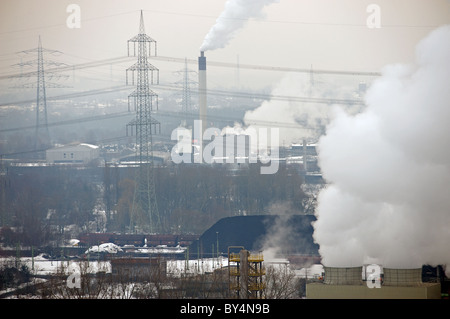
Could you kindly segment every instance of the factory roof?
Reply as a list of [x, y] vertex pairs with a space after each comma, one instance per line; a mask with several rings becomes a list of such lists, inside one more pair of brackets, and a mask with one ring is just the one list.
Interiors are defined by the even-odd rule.
[[81, 143], [77, 144], [61, 145], [60, 145], [50, 150], [59, 150], [67, 148], [81, 147], [83, 148], [94, 149], [98, 149], [99, 147], [99, 146], [86, 143]]
[[88, 147], [94, 149], [98, 149], [99, 147], [100, 146], [84, 143], [80, 143], [79, 146], [83, 146]]

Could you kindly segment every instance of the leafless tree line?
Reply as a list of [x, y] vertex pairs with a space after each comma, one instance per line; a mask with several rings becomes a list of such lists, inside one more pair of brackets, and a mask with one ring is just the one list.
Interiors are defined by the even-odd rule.
[[[16, 286], [15, 292], [3, 295], [4, 297], [50, 299], [192, 299], [212, 299], [233, 298], [237, 297], [229, 289], [229, 280], [227, 268], [219, 268], [209, 272], [201, 272], [182, 273], [176, 276], [170, 275], [171, 271], [157, 267], [137, 270], [133, 273], [123, 270], [112, 273], [106, 264], [97, 264], [96, 269], [87, 261], [79, 261], [76, 268], [72, 264], [61, 262], [56, 272], [44, 278], [37, 276], [30, 276], [25, 286]], [[261, 295], [267, 299], [296, 299], [304, 296], [305, 279], [296, 277], [294, 272], [287, 266], [278, 267], [268, 266], [264, 278], [264, 288]]]

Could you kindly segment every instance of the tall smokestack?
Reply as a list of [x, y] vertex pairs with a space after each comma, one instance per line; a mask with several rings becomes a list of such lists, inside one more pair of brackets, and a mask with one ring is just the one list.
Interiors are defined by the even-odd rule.
[[[207, 88], [206, 79], [206, 58], [204, 55], [204, 51], [201, 51], [201, 55], [198, 59], [199, 75], [199, 92], [198, 90], [199, 98], [199, 118], [202, 122], [202, 126], [201, 139], [203, 140], [203, 134], [206, 129], [207, 123], [207, 97], [206, 92]], [[200, 143], [203, 151], [203, 142]]]

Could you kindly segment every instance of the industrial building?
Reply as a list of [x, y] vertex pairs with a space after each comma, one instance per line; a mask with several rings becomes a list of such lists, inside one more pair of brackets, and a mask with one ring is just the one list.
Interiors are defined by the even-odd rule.
[[383, 272], [379, 278], [379, 285], [375, 285], [371, 280], [367, 280], [364, 275], [364, 267], [324, 267], [324, 278], [323, 282], [318, 282], [308, 283], [306, 287], [306, 298], [311, 299], [441, 299], [441, 287], [440, 283], [426, 282], [422, 282], [422, 268], [404, 269], [383, 268]]
[[67, 163], [78, 164], [87, 164], [99, 158], [100, 154], [99, 148], [98, 146], [84, 143], [79, 143], [81, 144], [63, 146], [50, 149], [46, 151], [46, 163], [57, 164]]

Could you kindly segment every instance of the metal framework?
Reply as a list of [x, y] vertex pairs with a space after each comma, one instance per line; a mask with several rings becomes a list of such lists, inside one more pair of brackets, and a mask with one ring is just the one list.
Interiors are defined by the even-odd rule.
[[[22, 51], [21, 54], [36, 54], [38, 59], [19, 63], [18, 65], [22, 68], [24, 66], [37, 66], [37, 71], [33, 72], [29, 72], [20, 75], [21, 78], [35, 76], [36, 78], [36, 82], [31, 84], [24, 84], [19, 87], [28, 88], [32, 87], [37, 89], [36, 108], [35, 150], [39, 150], [50, 146], [51, 140], [48, 125], [47, 109], [46, 88], [63, 88], [68, 87], [56, 83], [46, 82], [46, 77], [51, 78], [55, 77], [55, 73], [49, 72], [45, 73], [44, 69], [44, 65], [51, 66], [64, 66], [64, 63], [57, 62], [44, 59], [44, 53], [51, 54], [62, 53], [55, 50], [46, 49], [42, 47], [41, 38], [39, 35], [38, 47], [33, 49]], [[62, 75], [58, 75], [58, 77], [67, 77]]]
[[[263, 281], [263, 277], [265, 274], [265, 269], [263, 265], [264, 258], [261, 253], [256, 254], [252, 254], [240, 246], [230, 246], [228, 249], [228, 260], [229, 282], [229, 287], [231, 295], [232, 295], [239, 299], [259, 299], [263, 298], [263, 293], [265, 288], [265, 284]], [[242, 249], [237, 253], [233, 253], [232, 250], [237, 248]]]
[[8, 169], [5, 167], [2, 154], [1, 156], [0, 154], [0, 190], [1, 194], [0, 201], [1, 201], [0, 206], [0, 227], [2, 227], [8, 224], [9, 222], [9, 216], [7, 216], [6, 203], [6, 192], [8, 188], [9, 190], [10, 183], [8, 175]]
[[181, 82], [183, 90], [182, 91], [182, 117], [181, 126], [188, 127], [188, 120], [192, 115], [192, 107], [191, 90], [191, 86], [197, 82], [191, 80], [189, 74], [192, 73], [197, 73], [194, 71], [189, 69], [188, 66], [187, 58], [185, 58], [185, 65], [183, 69], [176, 72], [183, 75], [183, 79]]
[[129, 74], [131, 73], [131, 84], [136, 86], [136, 90], [130, 94], [128, 98], [130, 111], [130, 105], [134, 103], [134, 109], [136, 116], [134, 120], [127, 124], [127, 135], [130, 127], [131, 133], [135, 135], [136, 141], [136, 160], [139, 166], [136, 172], [135, 182], [136, 182], [133, 202], [130, 217], [130, 230], [134, 232], [139, 224], [140, 230], [145, 230], [151, 233], [161, 231], [161, 224], [156, 197], [154, 175], [153, 152], [153, 135], [160, 131], [160, 122], [153, 118], [152, 114], [158, 106], [158, 95], [149, 88], [150, 84], [159, 84], [159, 70], [148, 62], [148, 58], [151, 54], [152, 45], [154, 48], [154, 54], [156, 57], [156, 41], [147, 35], [145, 33], [143, 14], [141, 10], [140, 21], [139, 34], [128, 41], [128, 54], [130, 57], [130, 44], [133, 44], [133, 56], [137, 56], [137, 62], [132, 66], [126, 70], [127, 78], [127, 84], [130, 84]]

